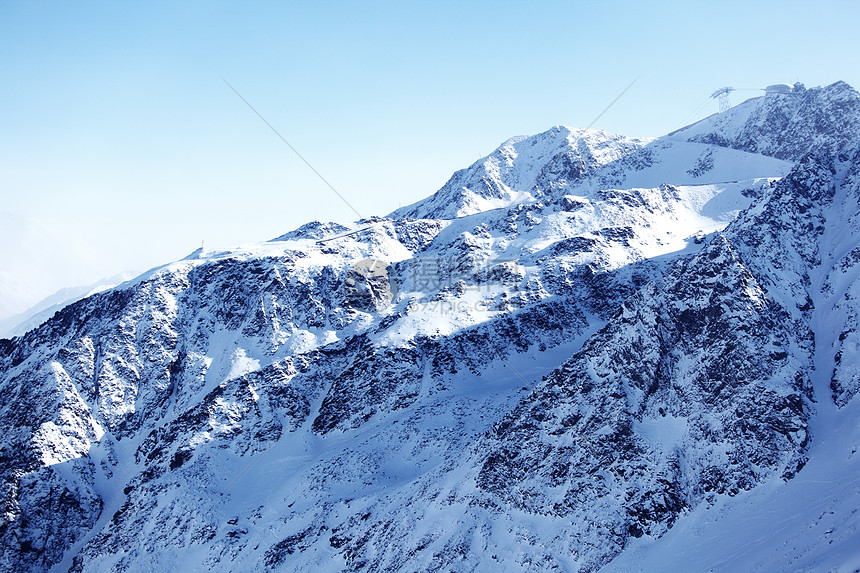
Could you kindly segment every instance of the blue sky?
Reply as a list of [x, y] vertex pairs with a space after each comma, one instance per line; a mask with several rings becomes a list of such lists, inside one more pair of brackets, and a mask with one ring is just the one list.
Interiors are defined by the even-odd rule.
[[[845, 80], [857, 88], [860, 78], [855, 37], [860, 5], [851, 2], [235, 2], [31, 2], [0, 2], [0, 223], [0, 318], [26, 307], [63, 286], [85, 284], [127, 269], [141, 270], [182, 257], [205, 241], [208, 248], [265, 240], [314, 219], [348, 221], [357, 218], [219, 79], [224, 76], [364, 215], [384, 214], [432, 193], [451, 176], [513, 135], [537, 133], [557, 124], [585, 126], [636, 77], [638, 81], [593, 127], [629, 135], [657, 136], [717, 111], [708, 95], [717, 87], [760, 88], [772, 83], [802, 81], [809, 87]], [[757, 92], [732, 93], [734, 104]]]

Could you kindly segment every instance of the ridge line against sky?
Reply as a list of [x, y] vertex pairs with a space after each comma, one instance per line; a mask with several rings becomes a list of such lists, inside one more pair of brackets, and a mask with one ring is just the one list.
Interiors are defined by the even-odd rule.
[[[92, 283], [130, 268], [140, 270], [184, 256], [205, 241], [213, 247], [270, 239], [313, 219], [351, 221], [355, 213], [326, 196], [330, 191], [225, 88], [217, 74], [227, 77], [362, 214], [384, 214], [431, 194], [451, 176], [513, 135], [541, 132], [558, 123], [582, 128], [637, 75], [642, 77], [593, 127], [632, 136], [659, 136], [718, 110], [706, 98], [718, 87], [759, 88], [772, 83], [802, 81], [809, 87], [845, 80], [856, 88], [860, 81], [851, 40], [860, 9], [852, 2], [660, 3], [368, 2], [273, 3], [191, 2], [27, 2], [12, 0], [0, 4], [0, 75], [0, 125], [0, 239], [6, 247], [0, 260], [0, 318], [19, 312], [62, 287]], [[732, 94], [733, 104], [759, 94], [751, 91]]]

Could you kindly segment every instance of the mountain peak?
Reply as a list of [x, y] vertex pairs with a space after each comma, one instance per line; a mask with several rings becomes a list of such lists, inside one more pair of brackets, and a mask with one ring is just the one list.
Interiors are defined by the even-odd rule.
[[451, 219], [542, 197], [546, 190], [541, 183], [549, 177], [556, 183], [569, 184], [580, 180], [595, 169], [636, 151], [651, 140], [640, 138], [631, 138], [599, 130], [574, 128], [563, 125], [558, 125], [536, 135], [511, 137], [490, 154], [480, 159], [467, 168], [456, 172], [443, 187], [432, 196], [392, 212], [391, 218], [420, 218]]

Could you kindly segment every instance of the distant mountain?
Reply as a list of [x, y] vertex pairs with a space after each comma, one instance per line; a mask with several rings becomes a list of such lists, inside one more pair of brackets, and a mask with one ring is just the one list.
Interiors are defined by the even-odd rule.
[[559, 126], [534, 136], [514, 138], [455, 176], [434, 195], [386, 216], [344, 225], [314, 222], [260, 245], [194, 254], [64, 307], [41, 325], [0, 344], [0, 479], [5, 518], [0, 526], [0, 567], [19, 571], [253, 571], [516, 571], [679, 570], [696, 558], [704, 570], [850, 570], [857, 567], [860, 383], [858, 305], [860, 266], [860, 157], [857, 92], [839, 83], [754, 99], [662, 138], [638, 139]]
[[0, 338], [10, 338], [21, 335], [35, 328], [47, 320], [57, 311], [74, 302], [86, 297], [115, 287], [128, 280], [132, 279], [137, 274], [132, 272], [124, 272], [116, 276], [104, 279], [91, 285], [65, 288], [44, 299], [25, 311], [0, 321]]

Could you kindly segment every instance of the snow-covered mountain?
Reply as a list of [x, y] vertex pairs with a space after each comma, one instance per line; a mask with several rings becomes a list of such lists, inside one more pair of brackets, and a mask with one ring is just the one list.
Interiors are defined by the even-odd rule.
[[193, 255], [72, 304], [21, 337], [0, 341], [0, 469], [5, 516], [0, 529], [0, 563], [5, 569], [38, 571], [233, 570], [335, 571], [608, 570], [657, 569], [701, 556], [704, 569], [858, 568], [858, 447], [860, 212], [860, 95], [843, 83], [757, 98], [662, 138], [638, 139], [560, 126], [535, 136], [514, 138], [454, 177], [435, 195], [389, 215], [347, 225], [313, 222], [265, 244]]

